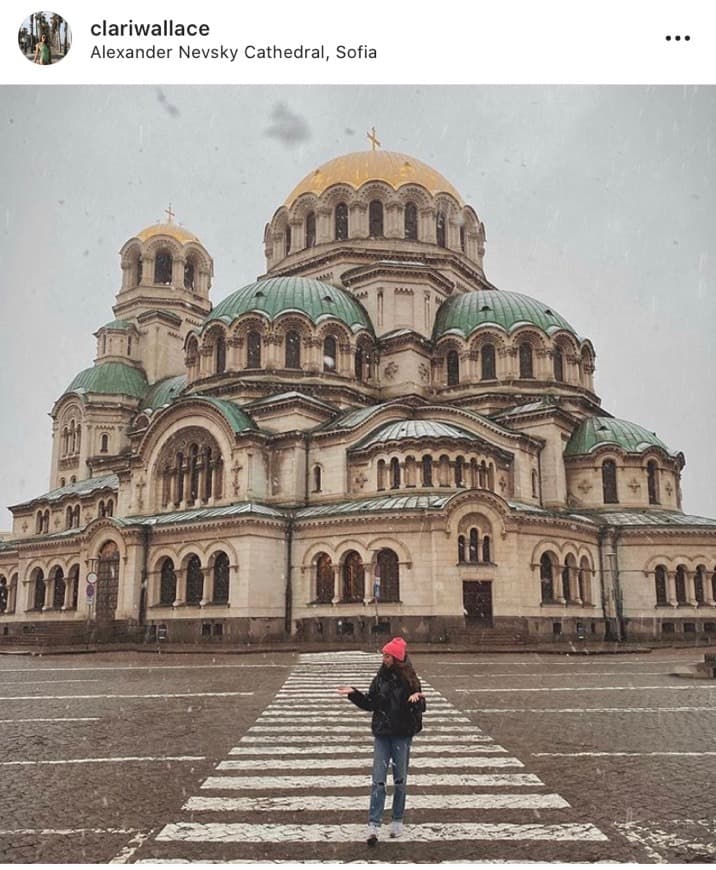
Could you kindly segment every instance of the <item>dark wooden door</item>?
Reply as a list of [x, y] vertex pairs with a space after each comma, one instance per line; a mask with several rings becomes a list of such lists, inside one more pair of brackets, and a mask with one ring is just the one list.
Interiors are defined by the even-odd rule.
[[488, 581], [463, 581], [463, 603], [466, 619], [472, 622], [477, 622], [492, 626], [492, 584]]

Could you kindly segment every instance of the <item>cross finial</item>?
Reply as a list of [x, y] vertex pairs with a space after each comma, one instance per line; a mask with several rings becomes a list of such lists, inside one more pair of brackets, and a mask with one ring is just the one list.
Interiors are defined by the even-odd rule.
[[176, 214], [172, 211], [171, 204], [172, 203], [169, 203], [169, 207], [165, 210], [165, 212], [168, 216], [168, 222], [170, 225], [173, 221], [172, 220], [175, 215]]
[[376, 135], [375, 127], [373, 126], [370, 132], [366, 134], [372, 146], [372, 150], [374, 151], [381, 146], [381, 142]]

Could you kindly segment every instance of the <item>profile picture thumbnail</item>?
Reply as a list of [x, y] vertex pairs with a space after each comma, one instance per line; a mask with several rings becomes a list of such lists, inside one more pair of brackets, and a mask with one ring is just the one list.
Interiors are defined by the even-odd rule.
[[71, 31], [68, 23], [62, 16], [57, 13], [49, 11], [41, 11], [30, 14], [23, 22], [18, 33], [18, 42], [20, 50], [29, 61], [42, 65], [48, 65], [56, 63], [64, 59], [71, 47]]

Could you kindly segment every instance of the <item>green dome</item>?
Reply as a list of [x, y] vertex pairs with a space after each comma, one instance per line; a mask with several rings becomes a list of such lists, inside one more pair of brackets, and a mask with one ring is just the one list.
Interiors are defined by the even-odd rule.
[[170, 404], [181, 394], [185, 387], [187, 382], [187, 375], [179, 375], [162, 379], [151, 386], [143, 398], [141, 406], [142, 410], [156, 410], [166, 405]]
[[457, 334], [466, 338], [479, 327], [487, 325], [495, 326], [509, 333], [521, 326], [532, 325], [549, 335], [559, 330], [565, 330], [578, 337], [571, 325], [549, 306], [525, 295], [498, 290], [478, 290], [451, 296], [443, 302], [437, 312], [433, 333], [434, 342], [447, 334]]
[[677, 456], [655, 434], [636, 424], [623, 420], [606, 417], [591, 417], [584, 420], [575, 430], [565, 448], [564, 457], [588, 455], [600, 446], [613, 445], [622, 449], [629, 453], [642, 453], [655, 446], [670, 456]]
[[129, 396], [139, 399], [147, 392], [148, 384], [145, 376], [141, 370], [127, 364], [115, 362], [108, 362], [95, 365], [77, 374], [63, 394], [74, 392], [108, 394]]
[[218, 304], [204, 321], [203, 331], [216, 319], [229, 324], [242, 315], [251, 312], [260, 312], [272, 320], [286, 312], [299, 312], [307, 315], [315, 325], [330, 317], [336, 318], [351, 328], [354, 333], [362, 329], [373, 330], [369, 317], [362, 305], [347, 292], [312, 278], [282, 276], [255, 282], [237, 291]]
[[356, 449], [364, 449], [371, 446], [405, 440], [409, 441], [425, 439], [447, 438], [457, 440], [465, 440], [480, 441], [477, 436], [458, 426], [440, 421], [432, 420], [409, 419], [390, 422], [367, 436], [363, 441], [356, 445]]

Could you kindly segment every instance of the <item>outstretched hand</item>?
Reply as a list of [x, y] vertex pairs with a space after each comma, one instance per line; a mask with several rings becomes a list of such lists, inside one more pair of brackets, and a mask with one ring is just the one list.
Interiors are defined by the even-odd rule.
[[422, 692], [415, 692], [408, 697], [408, 703], [416, 703], [421, 700], [424, 696]]
[[343, 696], [347, 696], [351, 694], [354, 690], [351, 686], [342, 686], [337, 689], [339, 695]]

